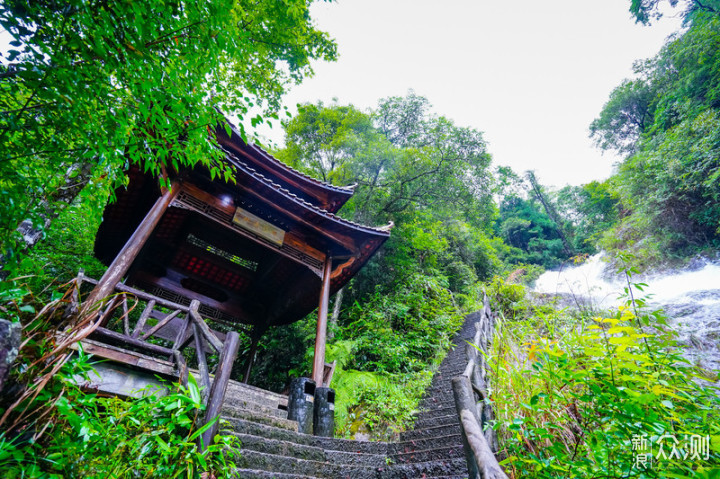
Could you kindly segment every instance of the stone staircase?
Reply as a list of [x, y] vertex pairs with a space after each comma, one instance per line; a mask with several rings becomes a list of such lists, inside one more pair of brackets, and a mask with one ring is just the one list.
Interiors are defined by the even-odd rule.
[[480, 314], [474, 313], [467, 316], [462, 327], [453, 340], [453, 346], [443, 361], [419, 405], [419, 411], [413, 429], [402, 433], [399, 442], [389, 444], [390, 453], [389, 457], [393, 465], [393, 478], [413, 479], [418, 478], [467, 478], [467, 467], [460, 430], [460, 425], [451, 384], [451, 379], [461, 374], [467, 364], [466, 351], [467, 340], [471, 342], [475, 332], [474, 325]]
[[467, 469], [450, 380], [463, 371], [465, 364], [465, 340], [473, 338], [475, 315], [469, 315], [455, 339], [453, 348], [446, 357], [421, 403], [414, 429], [403, 433], [398, 443], [366, 442], [317, 437], [299, 433], [296, 422], [287, 419], [287, 397], [274, 393], [231, 381], [226, 396], [222, 416], [227, 422], [223, 433], [238, 436], [243, 446], [235, 462], [239, 465], [235, 477], [245, 479], [265, 478], [288, 479], [370, 479], [467, 478]]

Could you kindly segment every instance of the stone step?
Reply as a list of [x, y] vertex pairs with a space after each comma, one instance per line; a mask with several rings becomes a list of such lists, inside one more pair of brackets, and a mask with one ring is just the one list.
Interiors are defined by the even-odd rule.
[[387, 454], [370, 454], [358, 452], [346, 452], [334, 450], [325, 450], [325, 460], [334, 464], [341, 465], [369, 468], [374, 471], [387, 465]]
[[460, 369], [466, 366], [468, 361], [467, 352], [463, 349], [462, 351], [456, 352], [452, 355], [447, 356], [441, 364], [439, 368], [440, 371], [446, 371], [452, 368]]
[[467, 466], [464, 458], [453, 458], [440, 461], [431, 461], [422, 463], [400, 464], [393, 465], [382, 470], [379, 477], [382, 479], [412, 479], [454, 476], [467, 478]]
[[232, 408], [223, 408], [222, 415], [221, 417], [231, 423], [235, 420], [241, 420], [275, 427], [285, 429], [289, 431], [297, 432], [298, 428], [298, 423], [295, 421], [273, 416], [269, 416], [264, 414], [248, 410]]
[[281, 473], [272, 471], [268, 471], [243, 468], [236, 468], [234, 476], [237, 479], [321, 479], [314, 476]]
[[284, 395], [270, 391], [265, 390], [246, 384], [231, 380], [226, 391], [226, 400], [232, 401], [236, 399], [242, 399], [247, 400], [273, 408], [280, 406], [286, 409], [288, 397]]
[[439, 375], [434, 376], [427, 390], [444, 389], [444, 388], [451, 389], [452, 387], [452, 379], [461, 376], [465, 372], [461, 370], [456, 373], [444, 375]]
[[421, 429], [429, 427], [452, 424], [459, 424], [459, 418], [456, 412], [452, 414], [444, 415], [431, 418], [425, 418], [421, 419], [419, 418], [415, 421], [413, 429]]
[[325, 452], [322, 448], [313, 446], [300, 444], [290, 441], [286, 441], [248, 434], [236, 432], [232, 434], [241, 440], [241, 454], [248, 450], [275, 455], [290, 456], [297, 458], [322, 462], [326, 460]]
[[358, 454], [387, 455], [388, 444], [383, 442], [370, 442], [318, 437], [300, 433], [296, 430], [292, 430], [242, 419], [234, 418], [229, 423], [225, 431], [229, 433], [243, 434], [292, 443], [303, 446], [317, 447], [326, 451], [334, 451]]
[[437, 393], [441, 393], [447, 391], [452, 391], [452, 381], [453, 377], [443, 377], [441, 378], [437, 378], [433, 380], [428, 388], [425, 392], [425, 396], [431, 396]]
[[452, 434], [452, 435], [405, 441], [392, 444], [392, 447], [390, 448], [391, 456], [410, 453], [417, 451], [433, 449], [443, 447], [454, 447], [458, 446], [462, 447], [462, 438], [460, 434]]
[[442, 461], [458, 457], [463, 458], [465, 457], [462, 443], [428, 449], [418, 450], [391, 456], [392, 461], [396, 464], [401, 464], [420, 463], [432, 461]]
[[306, 446], [314, 446], [313, 440], [313, 436], [300, 433], [296, 429], [289, 429], [284, 427], [280, 427], [264, 423], [259, 423], [249, 419], [237, 418], [229, 418], [228, 422], [222, 430], [223, 433], [237, 433], [250, 435], [282, 441], [287, 441]]
[[453, 392], [445, 392], [432, 397], [423, 398], [418, 405], [418, 410], [435, 409], [439, 407], [447, 407], [451, 406], [455, 404], [455, 400]]
[[452, 390], [452, 379], [463, 375], [462, 371], [461, 373], [453, 375], [443, 376], [441, 377], [437, 376], [434, 378], [429, 386], [426, 394], [429, 395], [436, 391]]
[[441, 404], [446, 405], [454, 405], [454, 393], [451, 391], [446, 391], [435, 395], [430, 397], [423, 398], [419, 404], [419, 408], [422, 409], [426, 407], [436, 407]]
[[445, 425], [426, 428], [405, 432], [401, 434], [401, 442], [411, 441], [419, 439], [433, 438], [438, 437], [452, 435], [460, 433], [460, 424], [451, 424], [449, 425]]
[[389, 444], [385, 442], [367, 441], [359, 441], [343, 439], [317, 437], [313, 437], [313, 444], [323, 448], [327, 451], [334, 451], [347, 452], [359, 454], [369, 454], [387, 456]]
[[432, 409], [425, 409], [420, 411], [416, 416], [416, 420], [431, 420], [441, 416], [445, 416], [455, 414], [457, 414], [457, 409], [453, 406], [448, 406], [448, 407]]
[[314, 477], [328, 479], [346, 478], [351, 479], [366, 479], [374, 476], [376, 470], [371, 467], [362, 467], [339, 465], [326, 461], [315, 461], [265, 453], [244, 449], [233, 459], [242, 469], [254, 469], [289, 474], [296, 474], [305, 477]]
[[453, 357], [447, 358], [440, 366], [438, 370], [444, 372], [455, 370], [460, 370], [465, 368], [467, 364], [468, 360], [467, 355], [465, 351]]
[[386, 448], [379, 454], [371, 454], [354, 451], [346, 451], [327, 449], [321, 447], [299, 444], [295, 442], [273, 439], [241, 433], [232, 433], [241, 440], [242, 450], [250, 450], [263, 453], [285, 456], [320, 462], [328, 462], [338, 465], [376, 468], [386, 466]]
[[465, 370], [466, 364], [465, 364], [460, 367], [454, 367], [440, 370], [435, 374], [431, 383], [434, 386], [437, 380], [445, 380], [449, 381], [453, 378], [463, 374]]
[[237, 400], [233, 402], [224, 401], [221, 414], [227, 415], [231, 415], [233, 410], [243, 410], [250, 411], [268, 416], [277, 417], [283, 419], [287, 419], [287, 411], [282, 409], [274, 408], [246, 400]]
[[428, 413], [432, 412], [436, 412], [441, 409], [442, 415], [451, 414], [451, 411], [456, 410], [455, 406], [454, 401], [450, 402], [446, 402], [430, 403], [431, 402], [426, 403], [419, 408], [418, 416]]

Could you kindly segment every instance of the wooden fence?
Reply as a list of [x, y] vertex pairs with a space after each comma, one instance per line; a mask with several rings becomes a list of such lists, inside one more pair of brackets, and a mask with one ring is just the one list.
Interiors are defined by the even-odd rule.
[[494, 414], [488, 396], [488, 382], [486, 357], [489, 352], [492, 343], [495, 325], [495, 320], [486, 295], [483, 309], [480, 313], [480, 318], [475, 325], [476, 331], [473, 342], [466, 347], [468, 362], [463, 374], [452, 379], [452, 385], [457, 410], [460, 420], [461, 430], [470, 479], [508, 479], [495, 457], [498, 445], [496, 432], [489, 426], [494, 419]]
[[[80, 305], [80, 287], [85, 283], [96, 285], [97, 281], [85, 276], [81, 272], [75, 280], [72, 310], [83, 312], [91, 317], [91, 324], [86, 334], [76, 339], [90, 338], [95, 341], [87, 351], [106, 358], [176, 377], [184, 386], [188, 384], [189, 368], [183, 352], [188, 348], [194, 348], [197, 362], [199, 381], [206, 410], [202, 426], [211, 421], [215, 423], [201, 435], [203, 448], [210, 444], [218, 429], [218, 418], [224, 399], [233, 363], [239, 347], [239, 334], [235, 331], [224, 334], [211, 330], [199, 312], [200, 302], [194, 299], [188, 306], [163, 299], [120, 283], [115, 286], [115, 293], [98, 305]], [[209, 367], [207, 353], [218, 354], [217, 365], [212, 374]], [[139, 316], [131, 314], [140, 301], [147, 303]], [[108, 328], [111, 322], [120, 325], [121, 332]], [[141, 356], [131, 354], [131, 350], [141, 352]]]

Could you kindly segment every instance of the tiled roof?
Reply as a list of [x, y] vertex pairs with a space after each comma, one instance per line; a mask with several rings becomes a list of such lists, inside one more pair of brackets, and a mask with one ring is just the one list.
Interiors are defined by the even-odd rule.
[[[341, 217], [324, 209], [320, 208], [296, 195], [248, 165], [240, 159], [233, 153], [222, 147], [219, 148], [232, 160], [231, 165], [260, 182], [278, 191], [288, 198], [292, 201], [318, 214], [350, 227], [354, 229], [370, 233], [379, 233], [385, 236], [389, 236], [388, 226], [380, 227], [373, 227], [354, 222]], [[268, 157], [276, 161], [272, 156], [268, 155]]]
[[[354, 185], [342, 187], [333, 185], [329, 183], [319, 180], [296, 169], [282, 162], [271, 155], [257, 144], [246, 144], [246, 146], [258, 154], [262, 156], [264, 160], [278, 166], [291, 172], [295, 175], [301, 177], [310, 182], [338, 192], [351, 193], [354, 191]], [[228, 121], [228, 123], [235, 134], [242, 138], [240, 133], [235, 126], [235, 125]]]

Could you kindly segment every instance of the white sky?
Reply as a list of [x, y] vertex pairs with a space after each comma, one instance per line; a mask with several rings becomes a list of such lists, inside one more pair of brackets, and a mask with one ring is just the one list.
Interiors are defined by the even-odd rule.
[[[559, 186], [607, 178], [617, 158], [594, 148], [588, 136], [588, 126], [599, 113], [613, 88], [630, 75], [633, 61], [655, 55], [668, 35], [680, 27], [680, 19], [667, 17], [648, 28], [635, 24], [627, 10], [631, 0], [434, 0], [339, 0], [335, 3], [315, 3], [311, 12], [319, 28], [327, 32], [338, 42], [339, 61], [315, 64], [315, 75], [286, 95], [286, 104], [294, 114], [296, 103], [337, 100], [341, 104], [352, 104], [361, 109], [374, 108], [381, 97], [405, 95], [410, 88], [429, 99], [435, 113], [446, 116], [459, 125], [472, 127], [484, 132], [495, 165], [508, 165], [518, 172], [534, 169], [542, 183]], [[277, 126], [265, 134], [278, 145], [284, 141], [281, 129]]]

